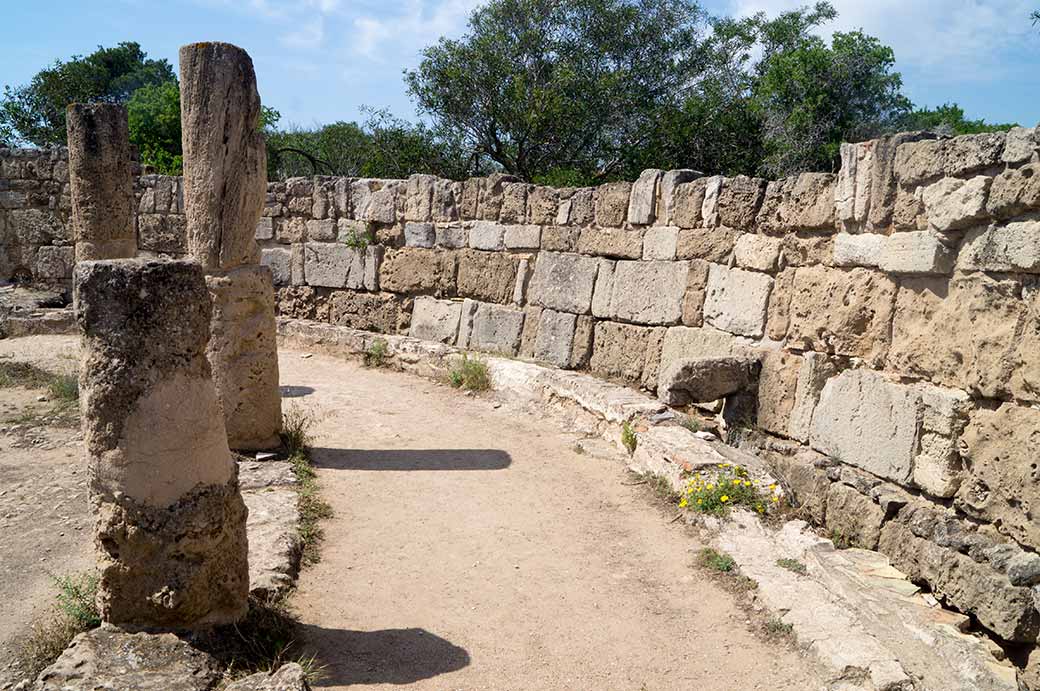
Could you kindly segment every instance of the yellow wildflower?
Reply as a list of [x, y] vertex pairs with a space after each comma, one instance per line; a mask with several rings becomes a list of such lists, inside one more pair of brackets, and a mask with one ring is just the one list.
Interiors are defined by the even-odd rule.
[[711, 490], [715, 487], [711, 484], [708, 484], [706, 487], [706, 489]]
[[680, 508], [684, 508], [688, 506], [688, 502], [686, 498], [684, 496], [684, 498], [680, 500], [679, 505]]
[[728, 501], [729, 499], [729, 497], [727, 495], [723, 495], [720, 499], [720, 501], [724, 503]]
[[743, 484], [745, 487], [749, 487], [751, 486], [751, 482], [747, 481], [744, 481]]
[[768, 489], [772, 491], [776, 489], [776, 484], [770, 484], [768, 487]]
[[779, 497], [774, 495], [772, 498], [772, 502], [775, 503], [776, 503], [779, 501]]

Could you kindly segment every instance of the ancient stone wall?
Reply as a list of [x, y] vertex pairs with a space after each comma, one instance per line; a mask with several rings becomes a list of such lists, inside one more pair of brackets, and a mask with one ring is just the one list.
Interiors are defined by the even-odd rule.
[[[677, 361], [700, 357], [749, 356], [760, 360], [755, 407], [736, 421], [750, 426], [739, 442], [773, 461], [810, 517], [842, 541], [882, 551], [951, 604], [1008, 642], [1034, 643], [1040, 628], [1032, 587], [1040, 583], [1040, 524], [1032, 505], [1040, 500], [1040, 219], [1040, 132], [1019, 127], [1009, 133], [940, 138], [919, 132], [843, 146], [841, 171], [773, 181], [699, 176], [691, 171], [646, 171], [638, 180], [583, 189], [551, 189], [500, 176], [456, 182], [420, 175], [397, 181], [316, 177], [270, 184], [256, 238], [277, 286], [281, 314], [386, 333], [403, 333], [485, 352], [528, 358], [657, 391], [662, 372]], [[60, 215], [60, 185], [49, 171], [38, 184], [54, 190], [48, 199], [23, 184], [32, 165], [5, 152], [0, 190], [7, 257], [45, 237], [24, 266], [38, 267], [62, 240], [60, 233], [29, 233], [12, 215]], [[137, 232], [141, 252], [178, 256], [186, 251], [178, 180], [147, 175], [139, 178]]]

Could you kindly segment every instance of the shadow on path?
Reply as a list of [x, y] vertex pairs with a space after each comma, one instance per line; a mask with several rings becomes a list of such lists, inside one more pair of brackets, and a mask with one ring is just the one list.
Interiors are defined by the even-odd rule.
[[318, 661], [326, 666], [323, 679], [312, 685], [316, 687], [341, 686], [359, 684], [386, 684], [399, 685], [412, 683], [462, 669], [470, 664], [470, 657], [467, 651], [428, 631], [419, 628], [364, 631], [331, 629], [310, 625], [300, 625], [302, 639], [318, 653]]
[[317, 467], [346, 470], [393, 471], [452, 471], [501, 470], [510, 466], [512, 459], [507, 452], [495, 449], [459, 449], [383, 450], [341, 449], [316, 447], [311, 450], [312, 463]]

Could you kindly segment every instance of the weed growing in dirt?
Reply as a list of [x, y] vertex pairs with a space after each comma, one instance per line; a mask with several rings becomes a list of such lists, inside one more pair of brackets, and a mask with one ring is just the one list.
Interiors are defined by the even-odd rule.
[[316, 421], [313, 411], [301, 405], [293, 403], [287, 406], [283, 412], [282, 427], [280, 438], [288, 456], [294, 456], [298, 454], [304, 454], [310, 446], [313, 440], [311, 431]]
[[79, 398], [79, 390], [78, 379], [76, 376], [65, 374], [58, 374], [53, 376], [47, 387], [48, 392], [51, 399], [69, 404], [77, 402]]
[[488, 391], [491, 387], [491, 380], [487, 365], [484, 361], [475, 358], [471, 359], [465, 353], [460, 361], [452, 368], [448, 376], [451, 387], [477, 392]]
[[332, 507], [321, 498], [316, 475], [308, 457], [304, 452], [298, 452], [289, 457], [295, 475], [299, 483], [298, 490], [298, 510], [300, 515], [299, 532], [302, 543], [302, 560], [305, 565], [317, 563], [320, 559], [320, 546], [324, 538], [324, 532], [320, 521], [333, 517]]
[[384, 366], [388, 353], [388, 342], [384, 339], [375, 339], [369, 347], [365, 351], [363, 357], [363, 365], [366, 367], [380, 367]]
[[638, 444], [638, 439], [634, 430], [629, 422], [625, 421], [622, 426], [621, 439], [622, 444], [627, 450], [630, 455], [634, 454]]
[[801, 562], [795, 559], [787, 558], [783, 558], [776, 561], [776, 565], [782, 568], [784, 568], [799, 575], [807, 575], [807, 567]]
[[756, 481], [750, 479], [746, 469], [729, 463], [723, 463], [716, 471], [704, 473], [698, 472], [688, 481], [684, 495], [679, 504], [683, 508], [688, 507], [697, 511], [717, 515], [725, 515], [732, 506], [745, 506], [761, 514], [765, 513], [768, 503], [776, 503], [780, 498], [774, 493], [777, 485], [769, 485], [768, 489], [772, 496], [771, 500], [764, 494]]
[[44, 619], [32, 626], [30, 632], [16, 646], [16, 664], [24, 675], [33, 678], [57, 659], [77, 634], [100, 626], [100, 618], [95, 602], [99, 577], [94, 573], [81, 573], [52, 578], [57, 588], [56, 603]]
[[699, 555], [699, 563], [703, 566], [715, 571], [722, 573], [728, 573], [733, 572], [736, 568], [736, 561], [729, 554], [707, 547], [702, 549]]
[[766, 621], [764, 626], [767, 634], [771, 636], [777, 636], [785, 637], [793, 635], [793, 625], [782, 621], [779, 617], [773, 616]]
[[701, 425], [698, 420], [689, 416], [685, 416], [680, 419], [679, 424], [686, 429], [694, 433], [701, 431]]

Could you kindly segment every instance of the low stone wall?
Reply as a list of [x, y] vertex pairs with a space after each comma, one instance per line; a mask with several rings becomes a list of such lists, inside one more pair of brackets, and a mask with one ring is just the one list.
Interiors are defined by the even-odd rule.
[[[1005, 641], [1032, 645], [1040, 629], [1031, 586], [1040, 583], [1040, 525], [1031, 508], [1040, 498], [1036, 453], [1040, 424], [1040, 133], [1020, 127], [1009, 133], [940, 138], [918, 132], [842, 146], [842, 170], [775, 181], [699, 176], [691, 171], [647, 171], [636, 181], [582, 189], [555, 189], [524, 184], [503, 175], [457, 182], [419, 175], [396, 181], [316, 177], [271, 184], [256, 236], [277, 283], [281, 315], [376, 332], [409, 335], [479, 351], [542, 361], [656, 391], [661, 370], [679, 359], [743, 354], [761, 358], [756, 405], [743, 414], [740, 444], [772, 460], [811, 518], [850, 544], [881, 550], [935, 593]], [[142, 252], [177, 256], [185, 250], [177, 179], [145, 176], [139, 182], [138, 238]], [[7, 226], [3, 251], [10, 257], [47, 234], [30, 232], [24, 218], [61, 213], [60, 190], [53, 193], [54, 209], [24, 206], [43, 198], [8, 174], [8, 159], [31, 165], [4, 152], [0, 197]], [[44, 244], [22, 266], [41, 266]], [[56, 170], [39, 179], [57, 190]]]

